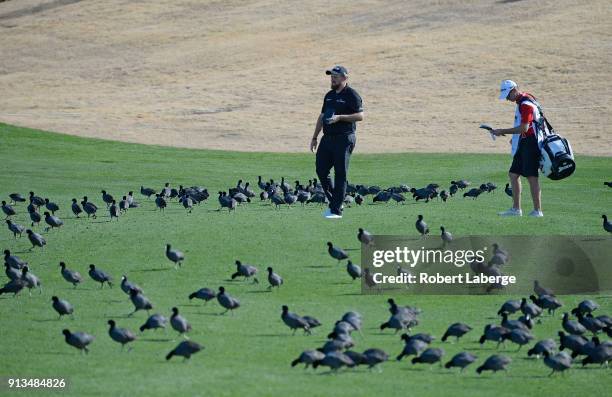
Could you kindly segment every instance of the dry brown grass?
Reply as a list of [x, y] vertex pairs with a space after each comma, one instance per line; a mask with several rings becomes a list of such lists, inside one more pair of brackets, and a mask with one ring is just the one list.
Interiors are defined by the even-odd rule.
[[513, 107], [496, 99], [498, 84], [504, 78], [512, 78], [540, 98], [554, 126], [571, 141], [577, 153], [612, 156], [611, 112], [612, 16], [610, 1], [385, 1], [303, 1], [130, 1], [20, 0], [0, 3], [0, 121], [85, 136], [174, 146], [238, 150], [305, 151], [329, 81], [322, 70], [337, 62], [350, 67], [352, 85], [363, 95], [367, 118], [358, 128], [358, 152], [442, 151], [447, 152], [507, 152], [506, 140], [494, 142], [476, 126], [483, 121], [499, 127], [512, 126]]

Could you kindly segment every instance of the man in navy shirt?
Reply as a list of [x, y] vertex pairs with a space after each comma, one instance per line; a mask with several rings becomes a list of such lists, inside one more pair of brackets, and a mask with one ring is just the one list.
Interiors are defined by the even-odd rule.
[[[337, 65], [325, 73], [331, 77], [331, 89], [325, 96], [321, 112], [317, 120], [314, 134], [310, 144], [310, 149], [313, 153], [316, 149], [316, 171], [329, 202], [329, 207], [324, 213], [324, 217], [328, 219], [337, 219], [342, 218], [342, 205], [346, 193], [347, 177], [350, 156], [354, 149], [356, 141], [356, 122], [363, 120], [363, 113], [362, 100], [358, 93], [347, 84], [348, 72], [345, 67]], [[318, 145], [317, 139], [321, 130], [323, 130], [323, 137]], [[334, 170], [334, 180], [332, 184], [330, 173], [332, 166]]]

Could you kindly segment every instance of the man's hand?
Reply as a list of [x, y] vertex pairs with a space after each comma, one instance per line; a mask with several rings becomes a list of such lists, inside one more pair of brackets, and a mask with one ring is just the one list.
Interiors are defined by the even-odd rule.
[[329, 124], [333, 124], [339, 121], [340, 121], [340, 115], [334, 115], [327, 119], [327, 123]]
[[317, 147], [317, 138], [312, 138], [310, 145], [310, 151], [314, 153], [316, 151]]

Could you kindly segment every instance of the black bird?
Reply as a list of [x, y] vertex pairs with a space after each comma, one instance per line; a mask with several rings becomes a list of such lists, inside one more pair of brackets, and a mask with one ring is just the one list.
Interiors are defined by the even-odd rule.
[[497, 313], [498, 315], [502, 315], [503, 313], [512, 314], [520, 310], [521, 306], [521, 300], [507, 300], [501, 307]]
[[94, 341], [95, 337], [89, 334], [82, 332], [77, 332], [71, 333], [67, 328], [62, 331], [65, 337], [65, 341], [67, 344], [87, 353], [89, 353], [88, 346]]
[[160, 314], [154, 314], [149, 317], [148, 318], [144, 324], [139, 328], [140, 332], [144, 332], [144, 330], [153, 329], [163, 328], [165, 329], [167, 322], [167, 318]]
[[604, 363], [607, 367], [608, 362], [612, 361], [612, 342], [607, 341], [602, 343], [597, 343], [594, 347], [589, 353], [587, 357], [582, 360], [582, 365], [584, 366], [591, 363], [603, 365]]
[[133, 195], [133, 191], [129, 191], [127, 196], [127, 200], [129, 205], [129, 208], [135, 208], [139, 207], [140, 204], [136, 201], [135, 200]]
[[164, 211], [167, 206], [167, 203], [165, 199], [160, 194], [156, 194], [156, 197], [155, 202], [156, 206], [160, 211]]
[[6, 203], [6, 201], [2, 200], [2, 210], [5, 214], [7, 220], [10, 216], [14, 216], [16, 213], [12, 206]]
[[551, 355], [557, 348], [557, 343], [552, 339], [546, 339], [539, 341], [535, 344], [533, 348], [529, 349], [527, 353], [529, 357], [530, 356], [535, 355], [539, 358], [539, 356], [543, 354], [546, 350]]
[[371, 369], [388, 360], [388, 354], [382, 350], [377, 348], [371, 348], [366, 350], [362, 353], [362, 357], [361, 364], [367, 364], [369, 369]]
[[141, 194], [145, 196], [149, 199], [151, 198], [149, 197], [157, 192], [154, 189], [150, 188], [146, 188], [143, 186], [141, 186], [140, 190]]
[[456, 185], [458, 188], [463, 189], [467, 188], [470, 184], [470, 182], [466, 180], [461, 180], [457, 181], [451, 181], [451, 185]]
[[7, 276], [11, 281], [16, 280], [21, 278], [21, 273], [17, 268], [11, 267], [8, 263], [4, 262], [5, 269], [5, 273]]
[[300, 356], [291, 362], [291, 366], [294, 367], [301, 363], [305, 364], [305, 368], [307, 368], [311, 365], [316, 361], [324, 360], [325, 354], [317, 350], [306, 350], [300, 354]]
[[364, 228], [359, 228], [358, 231], [357, 237], [359, 241], [363, 244], [368, 246], [372, 244], [374, 240], [374, 236], [369, 232], [363, 229]]
[[74, 215], [78, 218], [79, 216], [83, 211], [81, 207], [79, 205], [75, 197], [72, 200], [71, 209]]
[[587, 339], [580, 335], [567, 335], [562, 331], [558, 332], [560, 342], [559, 346], [559, 350], [563, 351], [566, 348], [572, 351], [572, 356], [577, 356], [581, 351], [588, 341]]
[[101, 269], [97, 269], [95, 265], [94, 264], [90, 264], [88, 273], [91, 278], [95, 281], [99, 282], [101, 284], [100, 288], [103, 288], [104, 283], [106, 282], [111, 289], [112, 287], [112, 277], [102, 270]]
[[167, 258], [175, 264], [175, 269], [177, 266], [182, 266], [182, 262], [185, 258], [184, 254], [180, 251], [175, 249], [172, 249], [170, 244], [167, 244], [165, 253]]
[[586, 329], [583, 325], [578, 322], [574, 320], [569, 320], [569, 315], [568, 313], [564, 313], [562, 324], [563, 329], [570, 334], [575, 335], [581, 335], [585, 333]]
[[73, 307], [68, 301], [61, 299], [60, 299], [56, 296], [52, 296], [52, 307], [59, 315], [60, 320], [63, 315], [69, 315], [73, 317], [74, 308]]
[[373, 202], [387, 202], [391, 199], [392, 195], [391, 193], [385, 190], [384, 190], [377, 192], [374, 198], [373, 196]]
[[217, 300], [222, 307], [227, 310], [221, 314], [227, 313], [227, 311], [232, 311], [240, 307], [240, 302], [225, 292], [225, 288], [221, 286], [217, 295]]
[[301, 317], [308, 323], [310, 330], [311, 330], [322, 325], [322, 324], [319, 320], [312, 316], [308, 315], [305, 315]]
[[411, 188], [410, 191], [415, 199], [417, 200], [415, 201], [424, 200], [428, 202], [432, 195], [432, 191], [430, 189], [424, 188], [421, 189]]
[[122, 291], [128, 295], [130, 295], [130, 292], [132, 289], [137, 291], [137, 292], [141, 293], [143, 292], [141, 288], [137, 285], [129, 281], [128, 282], [127, 276], [123, 275], [122, 274], [120, 288], [121, 286]]
[[572, 360], [571, 356], [564, 352], [560, 352], [552, 356], [549, 351], [543, 351], [544, 359], [544, 364], [553, 371], [548, 375], [551, 376], [556, 372], [563, 372], [571, 367]]
[[348, 258], [348, 254], [343, 250], [340, 248], [336, 247], [335, 248], [331, 242], [327, 242], [328, 250], [329, 255], [333, 258], [338, 260], [338, 264], [340, 261]]
[[450, 197], [448, 192], [446, 190], [442, 190], [442, 193], [441, 191], [440, 196], [444, 203], [445, 202], [446, 202], [449, 197]]
[[513, 197], [513, 194], [512, 189], [509, 185], [509, 183], [506, 183], [504, 191], [509, 197]]
[[110, 218], [111, 222], [115, 217], [118, 221], [119, 217], [119, 209], [117, 205], [115, 200], [112, 200], [109, 209]]
[[170, 360], [174, 356], [179, 356], [184, 357], [184, 361], [188, 360], [191, 356], [202, 350], [204, 347], [197, 343], [192, 341], [181, 341], [176, 348], [169, 352], [166, 356], [166, 360]]
[[442, 337], [441, 340], [443, 342], [450, 336], [455, 336], [457, 341], [464, 335], [468, 332], [472, 330], [472, 329], [473, 328], [466, 324], [462, 323], [458, 322], [460, 323], [455, 323], [449, 326], [448, 328]]
[[397, 361], [402, 361], [403, 357], [412, 355], [417, 356], [428, 347], [428, 343], [420, 339], [410, 337], [407, 333], [403, 333], [401, 338], [405, 343], [404, 347], [402, 351], [396, 358]]
[[503, 342], [506, 334], [511, 331], [507, 328], [501, 326], [493, 324], [487, 324], [484, 329], [484, 334], [480, 337], [479, 342], [481, 345], [485, 343], [486, 340], [497, 342], [497, 346]]
[[128, 196], [123, 196], [121, 201], [119, 203], [119, 210], [121, 213], [125, 213], [130, 207], [127, 197]]
[[83, 196], [83, 201], [81, 201], [81, 205], [86, 214], [87, 212], [88, 218], [92, 215], [94, 219], [97, 217], [96, 214], [98, 208], [97, 207], [94, 203], [88, 201], [88, 200], [87, 196]]
[[42, 286], [40, 281], [39, 278], [30, 272], [28, 266], [23, 266], [21, 278], [25, 283], [25, 285], [28, 289], [31, 297], [31, 290], [34, 288], [39, 288], [39, 291], [41, 295], [42, 293]]
[[181, 197], [180, 201], [185, 209], [188, 210], [188, 213], [191, 213], [193, 209], [193, 201], [189, 196], [185, 195]]
[[[237, 206], [237, 202], [234, 198], [230, 197], [227, 193], [223, 191], [219, 191], [218, 201], [220, 205], [219, 211], [223, 209], [223, 208], [227, 208], [230, 214], [232, 210], [236, 211], [235, 210]], [[274, 195], [274, 197], [280, 198], [281, 201], [283, 199], [278, 196]], [[277, 206], [278, 208], [278, 203]]]
[[153, 306], [147, 297], [146, 297], [136, 289], [130, 289], [130, 299], [134, 306], [134, 311], [127, 316], [131, 316], [135, 313], [140, 310], [147, 310], [147, 315], [151, 309], [152, 311]]
[[281, 318], [284, 323], [295, 333], [297, 329], [303, 329], [305, 334], [310, 334], [310, 327], [307, 321], [300, 316], [294, 313], [288, 311], [288, 306], [284, 305], [283, 304], [282, 309]]
[[215, 298], [217, 294], [216, 293], [216, 292], [209, 288], [202, 288], [194, 292], [189, 295], [189, 299], [191, 300], [195, 298], [203, 300], [204, 300], [206, 304], [207, 302]]
[[26, 282], [21, 277], [16, 279], [12, 280], [7, 283], [1, 288], [0, 289], [0, 295], [4, 293], [13, 293], [14, 297], [26, 287]]
[[179, 335], [183, 335], [187, 339], [186, 333], [190, 331], [192, 328], [188, 321], [184, 317], [180, 315], [177, 307], [172, 307], [172, 314], [170, 318], [170, 322], [173, 329], [179, 333]]
[[472, 188], [467, 192], [463, 194], [463, 197], [471, 197], [474, 199], [475, 199], [484, 191], [479, 188]]
[[575, 315], [580, 312], [580, 313], [584, 314], [591, 313], [596, 310], [599, 306], [597, 303], [591, 300], [587, 299], [580, 302], [576, 308], [572, 309], [571, 313]]
[[13, 222], [9, 219], [7, 219], [6, 222], [9, 230], [14, 234], [14, 238], [16, 239], [18, 233], [21, 238], [23, 232], [25, 231], [25, 227], [19, 224]]
[[527, 325], [523, 322], [519, 320], [509, 320], [508, 318], [508, 314], [506, 313], [502, 313], [502, 317], [501, 326], [506, 328], [509, 330], [516, 329], [520, 329], [527, 330], [529, 329]]
[[458, 186], [454, 184], [451, 184], [450, 188], [449, 186], [449, 192], [451, 197], [455, 195], [458, 190]]
[[533, 335], [529, 331], [522, 329], [514, 328], [510, 332], [503, 335], [503, 340], [509, 340], [514, 343], [519, 345], [519, 350], [525, 345], [529, 343], [534, 339]]
[[[612, 188], [612, 181], [610, 182], [604, 182], [604, 186], [605, 185], [609, 187]], [[12, 194], [11, 197], [12, 199]]]
[[47, 210], [45, 213], [44, 211], [45, 218], [45, 222], [50, 226], [46, 229], [48, 230], [49, 228], [53, 229], [54, 228], [58, 228], [58, 229], [63, 225], [63, 221], [58, 217], [50, 214]]
[[47, 198], [45, 198], [45, 207], [54, 215], [56, 211], [59, 211], [59, 207], [56, 203], [52, 202]]
[[602, 215], [603, 222], [603, 226], [604, 230], [610, 233], [612, 233], [612, 223], [608, 221], [608, 219], [606, 215]]
[[315, 361], [312, 365], [315, 370], [319, 366], [328, 366], [332, 371], [336, 371], [340, 368], [344, 366], [351, 368], [355, 366], [355, 363], [345, 354], [339, 351], [329, 351], [323, 359]]
[[534, 295], [530, 295], [531, 301], [543, 309], [547, 309], [549, 314], [554, 315], [555, 310], [563, 306], [562, 304], [556, 297], [547, 295], [541, 295], [539, 298]]
[[278, 288], [283, 284], [283, 280], [281, 276], [274, 272], [272, 267], [267, 267], [268, 275], [268, 279], [269, 285], [268, 289], [273, 289], [271, 288], [276, 287]]
[[442, 348], [429, 348], [422, 352], [420, 356], [415, 357], [411, 360], [412, 364], [420, 363], [433, 364], [437, 362], [441, 363], [441, 359], [445, 352]]
[[23, 260], [17, 256], [16, 255], [12, 255], [10, 250], [5, 250], [3, 251], [4, 255], [4, 262], [8, 264], [8, 265], [12, 267], [20, 270], [21, 269], [28, 264], [28, 263]]
[[[123, 350], [125, 345], [136, 340], [136, 336], [129, 330], [124, 328], [120, 328], [116, 327], [115, 321], [111, 319], [112, 320], [108, 320], [109, 330], [109, 337], [116, 342], [121, 344], [121, 349]], [[132, 349], [130, 348], [127, 350], [129, 351]]]
[[34, 192], [30, 191], [29, 194], [30, 203], [35, 206], [38, 207], [45, 205], [45, 203], [44, 199], [38, 196], [35, 196]]
[[73, 271], [67, 268], [66, 269], [66, 264], [64, 262], [60, 262], [61, 273], [64, 279], [70, 283], [76, 288], [77, 285], [82, 282], [82, 277], [80, 273], [76, 271]]
[[8, 195], [11, 198], [12, 202], [13, 203], [24, 202], [27, 200], [19, 193], [12, 193]]
[[32, 209], [28, 211], [31, 222], [31, 225], [33, 228], [34, 224], [39, 225], [40, 221], [41, 223], [42, 218], [39, 212], [38, 213], [35, 207], [32, 208]]
[[253, 282], [258, 284], [258, 280], [255, 276], [258, 270], [256, 267], [248, 264], [243, 264], [238, 260], [235, 261], [237, 271], [231, 275], [231, 279], [233, 280], [238, 277], [245, 277], [245, 280], [253, 276]]
[[353, 281], [358, 278], [361, 278], [362, 273], [361, 271], [361, 267], [357, 265], [353, 264], [351, 260], [347, 260], [347, 272], [352, 279]]
[[440, 227], [441, 233], [441, 238], [443, 242], [444, 245], [451, 243], [453, 239], [453, 237], [451, 233], [447, 231], [446, 230], [444, 226], [442, 226]]
[[577, 315], [578, 322], [583, 326], [589, 331], [593, 333], [594, 335], [606, 328], [606, 324], [594, 317], [586, 317], [579, 312]]
[[528, 315], [532, 318], [536, 318], [542, 314], [542, 309], [537, 305], [533, 303], [529, 302], [528, 303], [526, 298], [522, 298], [521, 303], [521, 310], [523, 314]]
[[445, 368], [449, 369], [452, 367], [457, 367], [461, 368], [461, 373], [468, 366], [473, 363], [478, 358], [472, 354], [468, 352], [460, 352], [453, 357], [450, 361], [445, 364]]
[[513, 361], [509, 357], [500, 355], [492, 355], [476, 370], [479, 375], [484, 371], [489, 370], [495, 372], [502, 370], [506, 371], [507, 369], [506, 367]]
[[114, 199], [112, 195], [108, 194], [105, 190], [101, 190], [102, 196], [102, 200], [106, 203], [107, 207], [108, 208], [113, 201]]
[[164, 185], [164, 186], [160, 192], [160, 195], [165, 198], [171, 198], [172, 189], [169, 187], [169, 183], [167, 181]]
[[423, 215], [418, 215], [417, 220], [415, 224], [415, 226], [417, 230], [421, 235], [423, 237], [428, 234], [429, 234], [429, 230], [428, 226], [423, 220]]
[[41, 235], [37, 233], [32, 231], [31, 229], [27, 229], [26, 232], [28, 236], [29, 241], [31, 242], [32, 246], [30, 250], [36, 247], [37, 246], [43, 248], [45, 244], [46, 246], [46, 241]]

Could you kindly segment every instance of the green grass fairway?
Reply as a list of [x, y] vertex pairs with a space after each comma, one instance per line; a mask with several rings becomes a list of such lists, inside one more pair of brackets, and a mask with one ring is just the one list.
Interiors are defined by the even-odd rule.
[[[12, 191], [27, 195], [30, 190], [59, 204], [64, 227], [44, 234], [48, 247], [30, 252], [27, 237], [15, 240], [3, 223], [0, 244], [30, 262], [32, 272], [42, 279], [43, 295], [0, 296], [1, 362], [0, 377], [65, 377], [71, 382], [66, 394], [77, 396], [94, 395], [320, 396], [525, 395], [604, 395], [612, 386], [611, 371], [593, 366], [548, 378], [549, 369], [511, 344], [501, 351], [514, 359], [506, 373], [476, 375], [475, 370], [495, 349], [493, 344], [478, 345], [484, 324], [500, 321], [494, 314], [507, 296], [395, 296], [399, 303], [420, 306], [424, 311], [414, 332], [428, 332], [438, 337], [432, 346], [445, 348], [447, 360], [462, 349], [475, 353], [480, 359], [464, 373], [393, 360], [404, 346], [397, 334], [380, 332], [378, 326], [388, 319], [386, 296], [361, 295], [359, 282], [351, 282], [345, 270], [326, 254], [327, 240], [347, 249], [359, 263], [358, 227], [364, 227], [373, 233], [416, 235], [414, 224], [417, 214], [423, 214], [435, 235], [441, 223], [456, 236], [474, 234], [515, 235], [560, 234], [606, 235], [601, 226], [601, 213], [612, 215], [612, 191], [601, 183], [612, 178], [611, 158], [577, 157], [578, 169], [570, 179], [560, 182], [543, 180], [544, 219], [500, 219], [495, 212], [509, 208], [511, 200], [503, 193], [510, 155], [401, 154], [369, 155], [355, 154], [351, 161], [350, 182], [388, 186], [403, 183], [419, 187], [435, 181], [446, 187], [451, 179], [464, 178], [476, 183], [494, 181], [500, 189], [475, 201], [457, 196], [446, 202], [369, 205], [348, 209], [342, 222], [324, 221], [319, 205], [277, 210], [256, 200], [233, 213], [219, 212], [215, 193], [243, 179], [256, 186], [257, 177], [306, 181], [314, 175], [313, 154], [276, 154], [174, 149], [77, 138], [0, 124], [0, 194], [5, 201]], [[364, 316], [364, 338], [354, 335], [358, 352], [371, 347], [381, 347], [394, 358], [382, 366], [383, 373], [368, 372], [364, 367], [329, 375], [327, 369], [307, 370], [289, 365], [304, 349], [320, 347], [335, 321], [347, 310], [357, 310]], [[145, 311], [128, 318], [133, 306], [118, 285], [122, 273], [141, 286], [155, 307], [154, 311], [168, 316], [175, 305], [192, 324], [191, 339], [206, 346], [186, 364], [179, 358], [166, 362], [164, 356], [181, 340], [171, 329], [166, 333], [148, 331], [133, 344], [133, 352], [123, 352], [108, 336], [107, 319], [136, 332], [146, 318]], [[159, 188], [165, 183], [207, 186], [212, 197], [188, 215], [174, 200], [163, 214], [154, 210], [154, 202], [139, 195], [140, 185]], [[222, 284], [243, 306], [233, 315], [220, 316], [221, 308], [214, 300], [207, 305], [187, 299], [188, 294], [204, 286], [215, 289]], [[132, 189], [142, 206], [111, 223], [101, 199], [101, 189], [120, 197]], [[313, 315], [325, 324], [310, 336], [292, 333], [279, 319], [283, 303], [296, 313]], [[63, 342], [62, 328], [92, 333], [96, 338], [87, 357]], [[70, 210], [70, 199], [86, 196], [100, 207], [98, 220], [74, 219]], [[228, 280], [236, 259], [258, 266], [260, 285]], [[439, 339], [448, 325], [461, 320], [475, 328], [458, 343], [441, 343]], [[114, 275], [116, 287], [102, 289], [86, 275], [90, 262]], [[75, 306], [75, 318], [58, 320], [50, 302], [52, 294], [68, 300]], [[554, 336], [560, 328], [562, 311], [533, 328], [537, 339]], [[75, 290], [62, 279], [57, 263], [62, 261], [85, 276], [85, 282]], [[186, 253], [184, 267], [175, 271], [163, 254], [167, 242]], [[286, 279], [282, 289], [267, 293], [266, 266], [271, 266]], [[601, 313], [612, 314], [611, 296], [596, 296]], [[16, 222], [30, 225], [24, 204], [18, 204]], [[584, 297], [562, 296], [567, 310]], [[530, 210], [529, 191], [524, 194], [524, 209]], [[30, 390], [13, 395], [36, 394]], [[304, 134], [304, 147], [310, 137]]]

